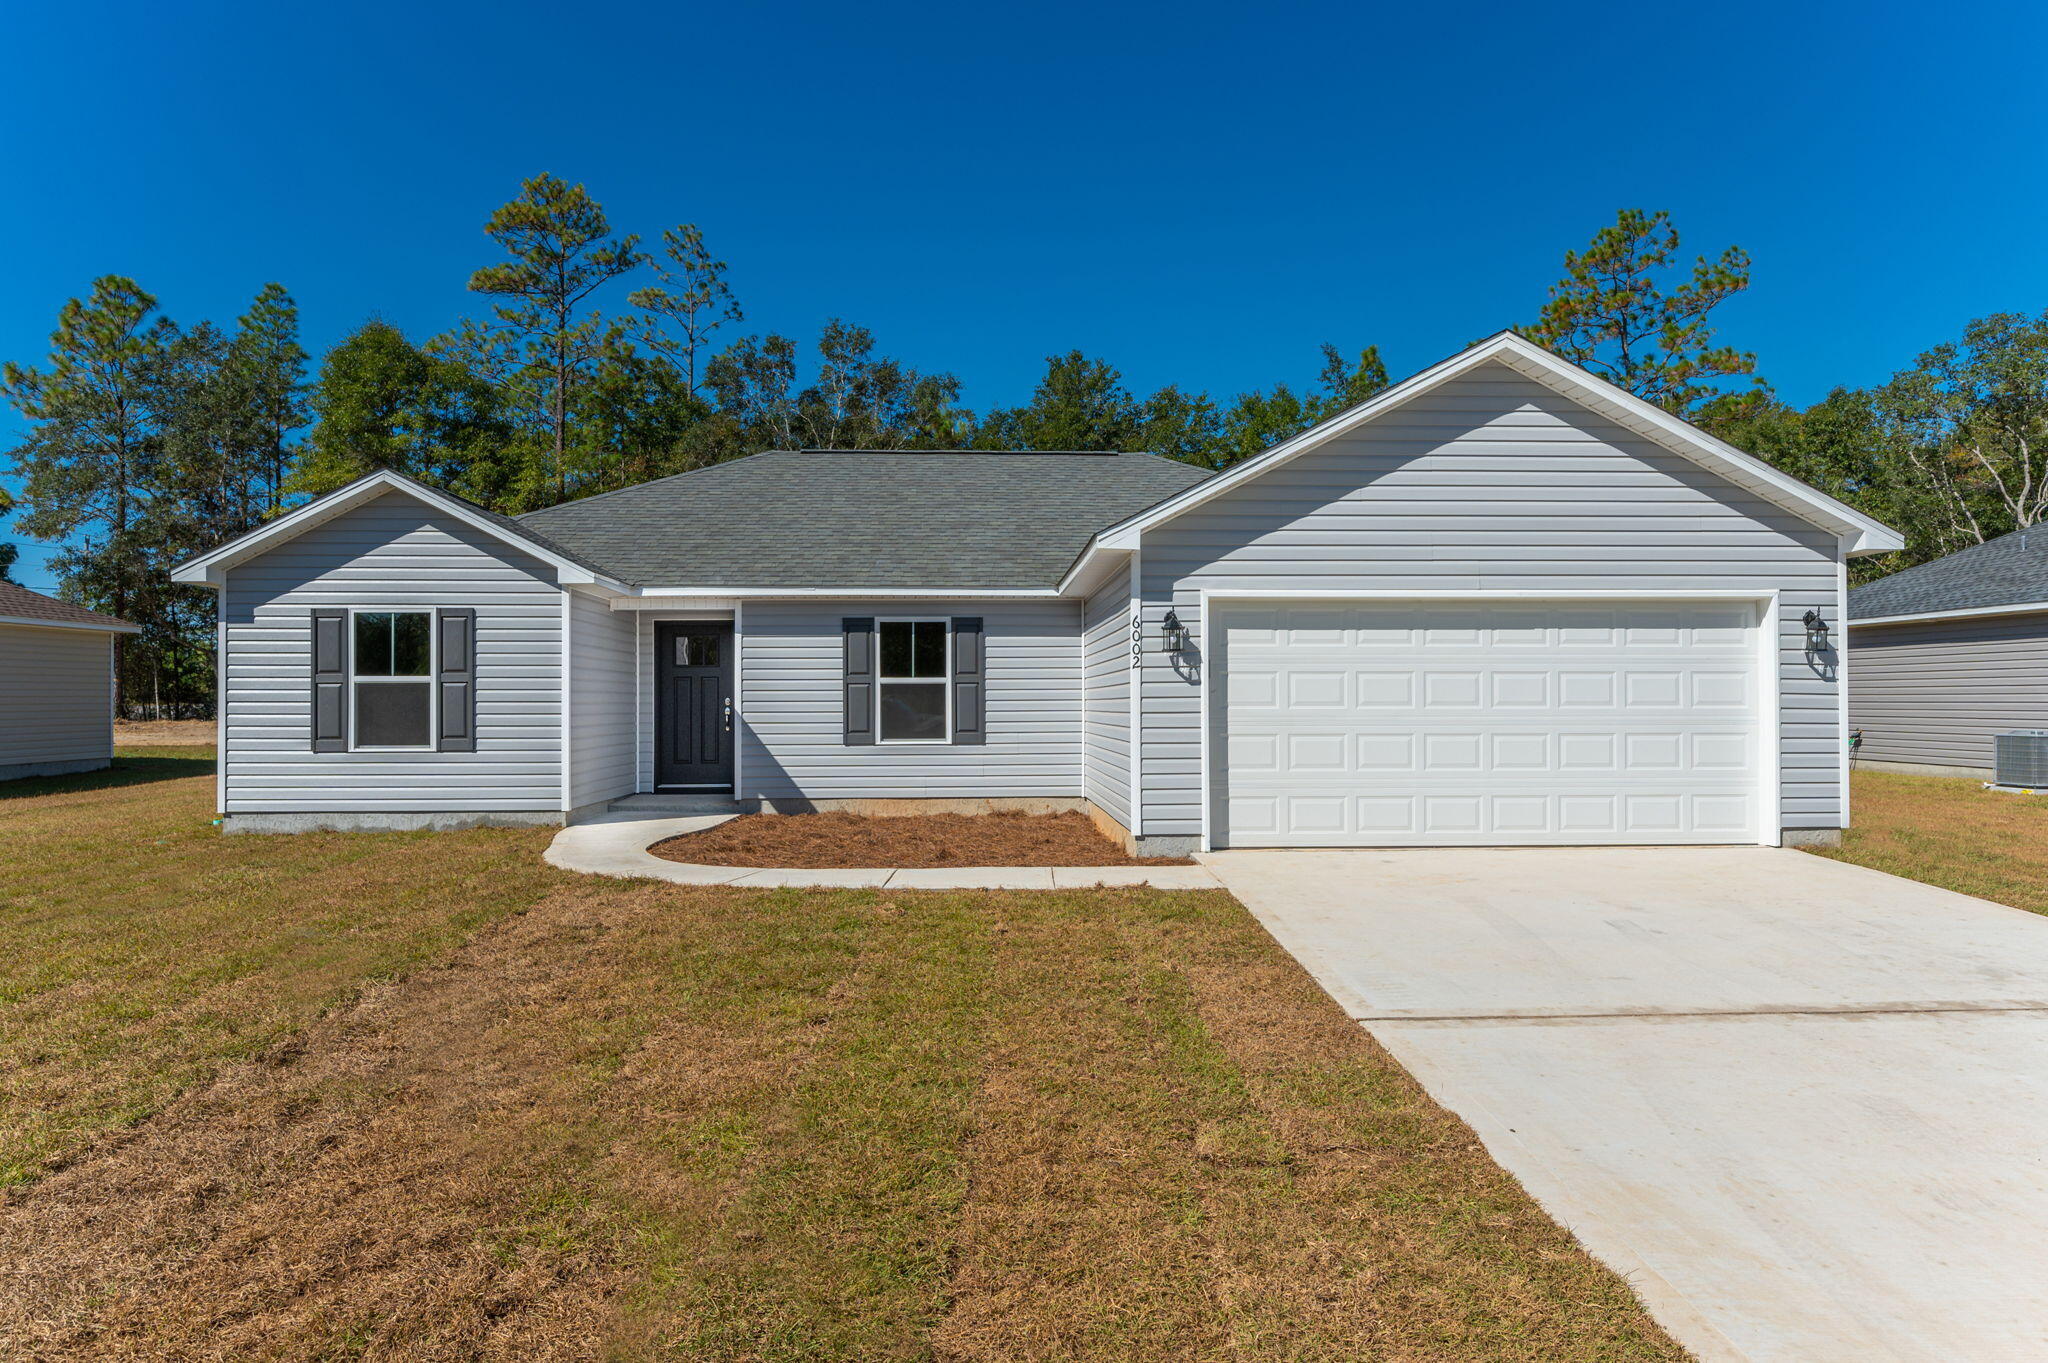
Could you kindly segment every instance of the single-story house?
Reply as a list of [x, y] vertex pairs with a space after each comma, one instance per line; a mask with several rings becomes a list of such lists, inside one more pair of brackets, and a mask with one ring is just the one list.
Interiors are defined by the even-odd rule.
[[2048, 526], [2020, 530], [1857, 587], [1849, 593], [1850, 723], [1862, 735], [1858, 763], [1876, 769], [1988, 778], [1993, 775], [1995, 735], [2015, 729], [2048, 729]]
[[114, 637], [139, 632], [137, 625], [29, 590], [11, 582], [0, 581], [0, 780], [96, 770], [107, 767], [112, 760], [114, 708]]
[[1831, 651], [1810, 648], [1805, 616], [1839, 617], [1847, 556], [1899, 548], [1892, 530], [1528, 342], [1504, 333], [1220, 474], [1141, 454], [778, 450], [507, 519], [388, 473], [370, 476], [179, 567], [176, 577], [220, 592], [221, 809], [231, 830], [576, 821], [633, 792], [712, 791], [764, 808], [1075, 807], [1148, 854], [1225, 847], [1762, 842], [1831, 840], [1846, 821], [1846, 713]]

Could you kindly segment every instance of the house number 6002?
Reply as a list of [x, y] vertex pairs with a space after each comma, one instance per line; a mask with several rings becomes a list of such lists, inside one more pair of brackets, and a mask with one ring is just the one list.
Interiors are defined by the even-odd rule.
[[1131, 619], [1131, 666], [1134, 670], [1142, 667], [1143, 654], [1142, 641], [1143, 620], [1141, 612], [1134, 612]]

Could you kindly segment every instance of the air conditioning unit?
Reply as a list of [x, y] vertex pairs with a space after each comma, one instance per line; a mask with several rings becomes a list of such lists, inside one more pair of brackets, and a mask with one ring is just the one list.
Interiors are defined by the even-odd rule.
[[2002, 787], [2030, 790], [2048, 789], [2048, 730], [2021, 730], [2001, 733], [1995, 737], [1995, 785]]

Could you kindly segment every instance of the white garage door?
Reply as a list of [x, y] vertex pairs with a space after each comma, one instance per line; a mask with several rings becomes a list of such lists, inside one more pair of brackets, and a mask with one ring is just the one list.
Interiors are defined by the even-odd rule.
[[1211, 713], [1221, 712], [1221, 740], [1211, 773], [1212, 839], [1219, 846], [1447, 845], [1754, 842], [1760, 837], [1758, 607], [1745, 602], [1525, 602], [1495, 604], [1272, 602], [1211, 604], [1212, 627], [1220, 636]]

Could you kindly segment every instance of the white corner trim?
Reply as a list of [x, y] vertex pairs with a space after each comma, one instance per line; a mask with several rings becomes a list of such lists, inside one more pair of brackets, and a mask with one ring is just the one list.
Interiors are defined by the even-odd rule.
[[744, 602], [735, 603], [732, 631], [732, 725], [733, 798], [736, 803], [744, 797], [745, 712], [744, 707]]
[[228, 674], [229, 630], [222, 600], [216, 622], [216, 675], [215, 680], [216, 724], [216, 813], [225, 817], [227, 798], [228, 737], [230, 732], [228, 708], [231, 691]]
[[1212, 830], [1211, 753], [1213, 746], [1211, 695], [1219, 651], [1211, 637], [1209, 604], [1210, 594], [1199, 591], [1197, 605], [1197, 648], [1201, 672], [1198, 690], [1198, 721], [1202, 754], [1198, 775], [1200, 807], [1200, 849], [1205, 852], [1214, 850]]
[[1782, 733], [1785, 696], [1785, 668], [1782, 653], [1782, 613], [1781, 591], [1774, 589], [1761, 598], [1757, 626], [1759, 638], [1759, 675], [1760, 841], [1764, 846], [1781, 847], [1783, 839], [1783, 789], [1785, 777]]
[[558, 652], [560, 697], [559, 731], [560, 735], [560, 808], [566, 813], [573, 809], [573, 762], [572, 758], [573, 700], [572, 630], [575, 594], [566, 590], [561, 593], [560, 639]]
[[1141, 552], [1135, 546], [1130, 554], [1127, 600], [1128, 635], [1124, 642], [1133, 651], [1124, 663], [1129, 673], [1129, 828], [1133, 838], [1142, 837], [1145, 825], [1141, 768], [1143, 740], [1143, 696], [1145, 665], [1143, 646], [1144, 612]]
[[634, 616], [635, 638], [634, 657], [635, 793], [651, 790], [651, 751], [648, 730], [654, 700], [651, 661], [648, 654], [648, 617], [642, 613]]
[[[1839, 826], [1846, 829], [1850, 826], [1850, 810], [1851, 794], [1849, 741], [1850, 734], [1847, 629], [1842, 628], [1840, 643], [1836, 645], [1835, 685], [1837, 690], [1838, 723], [1837, 728]], [[1835, 606], [1832, 613], [1837, 621], [1841, 621], [1845, 612], [1848, 591], [1846, 556], [1837, 561]]]
[[1422, 371], [1326, 421], [1099, 533], [1091, 547], [1132, 548], [1141, 532], [1188, 511], [1398, 407], [1444, 383], [1489, 362], [1499, 362], [1569, 398], [1620, 421], [1680, 455], [1747, 486], [1810, 521], [1848, 537], [1852, 554], [1889, 552], [1903, 547], [1903, 537], [1887, 526], [1512, 333], [1504, 332]]
[[1871, 626], [1954, 620], [2037, 613], [2048, 613], [2048, 600], [1989, 607], [1914, 613], [1846, 620], [1845, 628], [1852, 629]]
[[387, 492], [401, 492], [554, 568], [558, 584], [580, 584], [624, 593], [626, 584], [616, 582], [515, 533], [452, 496], [387, 470], [379, 470], [172, 568], [171, 577], [174, 582], [220, 588], [227, 570]]

